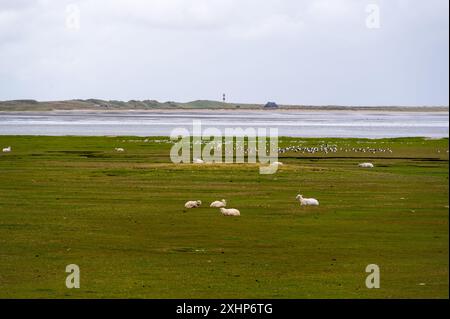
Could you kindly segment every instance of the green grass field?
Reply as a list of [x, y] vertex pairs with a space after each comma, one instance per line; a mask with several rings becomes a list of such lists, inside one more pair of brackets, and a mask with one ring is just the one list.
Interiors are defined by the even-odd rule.
[[[13, 152], [0, 154], [0, 298], [449, 298], [449, 280], [448, 139], [430, 140], [416, 138], [375, 140], [343, 139], [305, 139], [283, 138], [279, 146], [330, 143], [342, 148], [359, 147], [389, 147], [394, 152], [371, 154], [340, 151], [328, 154], [284, 153], [280, 159], [285, 165], [274, 175], [261, 175], [255, 164], [175, 165], [169, 159], [170, 144], [161, 138], [111, 137], [36, 137], [0, 136], [0, 147], [12, 146]], [[223, 217], [216, 209], [208, 208], [210, 201], [226, 198], [230, 207], [239, 208], [243, 216], [236, 218]], [[366, 265], [375, 263], [381, 268], [381, 289], [366, 289]], [[65, 266], [74, 263], [81, 268], [81, 289], [67, 289]], [[299, 193], [319, 199], [320, 207], [301, 207], [294, 197]], [[201, 199], [205, 205], [199, 209], [186, 211], [183, 206], [186, 201]], [[374, 162], [375, 169], [361, 169], [356, 165], [363, 161]], [[114, 147], [124, 147], [125, 153], [115, 153]]]

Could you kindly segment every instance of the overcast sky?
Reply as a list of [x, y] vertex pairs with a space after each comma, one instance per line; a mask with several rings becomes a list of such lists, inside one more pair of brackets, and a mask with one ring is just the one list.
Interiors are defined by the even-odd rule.
[[[156, 99], [162, 101], [187, 101], [199, 99], [221, 100], [222, 93], [226, 93], [230, 102], [258, 102], [274, 101], [285, 104], [346, 105], [448, 105], [449, 95], [449, 0], [189, 0], [0, 0], [0, 100], [21, 99], [54, 100], [81, 98], [94, 98], [128, 100], [133, 99]], [[379, 5], [379, 21], [376, 9], [368, 4]]]

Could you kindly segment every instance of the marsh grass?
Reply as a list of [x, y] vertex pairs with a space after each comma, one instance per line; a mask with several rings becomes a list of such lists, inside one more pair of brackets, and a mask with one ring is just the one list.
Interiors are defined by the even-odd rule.
[[[13, 152], [0, 155], [0, 298], [317, 298], [448, 298], [448, 140], [400, 139], [367, 140], [355, 139], [305, 139], [283, 138], [280, 145], [315, 145], [325, 142], [344, 147], [375, 146], [392, 148], [393, 154], [362, 154], [358, 153], [312, 154], [285, 153], [280, 159], [284, 164], [275, 175], [259, 175], [257, 166], [250, 164], [213, 165], [171, 164], [169, 157], [170, 143], [155, 142], [165, 138], [148, 138], [147, 142], [134, 137], [54, 137], [0, 136], [0, 145], [12, 145]], [[81, 267], [81, 289], [70, 290], [65, 287], [65, 265], [76, 263]], [[365, 287], [365, 267], [373, 262], [381, 267], [381, 289], [370, 290]], [[210, 201], [226, 198], [230, 207], [240, 208], [241, 218], [224, 218], [217, 209], [208, 208]], [[298, 192], [320, 199], [321, 207], [301, 208], [294, 198]], [[203, 200], [203, 208], [186, 211], [183, 206], [186, 200]], [[368, 170], [358, 168], [357, 164], [362, 160], [374, 162], [376, 168]], [[114, 152], [115, 147], [124, 147], [125, 153]]]

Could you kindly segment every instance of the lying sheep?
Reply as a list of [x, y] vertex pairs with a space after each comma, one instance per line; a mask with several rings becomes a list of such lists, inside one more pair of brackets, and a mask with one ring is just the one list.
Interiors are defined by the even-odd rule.
[[374, 168], [374, 165], [371, 163], [360, 163], [358, 166], [362, 168]]
[[204, 164], [205, 162], [203, 160], [199, 159], [196, 158], [196, 160], [195, 158], [193, 162], [196, 164]]
[[226, 201], [227, 200], [223, 199], [220, 201], [215, 201], [210, 204], [210, 207], [218, 208], [222, 208], [226, 207]]
[[124, 149], [122, 148], [115, 148], [115, 151], [118, 152], [124, 152]]
[[7, 152], [11, 152], [11, 146], [5, 148], [4, 147], [2, 151], [6, 153]]
[[189, 209], [193, 208], [197, 208], [201, 206], [202, 202], [199, 200], [195, 201], [189, 201], [185, 203], [185, 208]]
[[236, 209], [232, 209], [220, 208], [221, 213], [225, 216], [240, 216], [240, 211]]
[[319, 206], [319, 201], [317, 199], [311, 198], [303, 198], [303, 195], [299, 194], [300, 195], [297, 195], [296, 199], [300, 201], [301, 206]]

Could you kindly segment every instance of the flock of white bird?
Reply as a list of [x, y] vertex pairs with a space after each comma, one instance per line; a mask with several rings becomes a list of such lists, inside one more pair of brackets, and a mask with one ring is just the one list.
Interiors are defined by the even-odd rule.
[[281, 148], [278, 149], [278, 153], [283, 154], [289, 152], [293, 152], [297, 153], [308, 154], [325, 153], [323, 154], [343, 152], [348, 153], [346, 152], [363, 153], [370, 153], [374, 154], [379, 153], [393, 153], [392, 149], [388, 148], [382, 148], [364, 147], [356, 148], [358, 147], [347, 148], [339, 147], [336, 145], [321, 144], [323, 145], [306, 147], [298, 146], [294, 145]]

